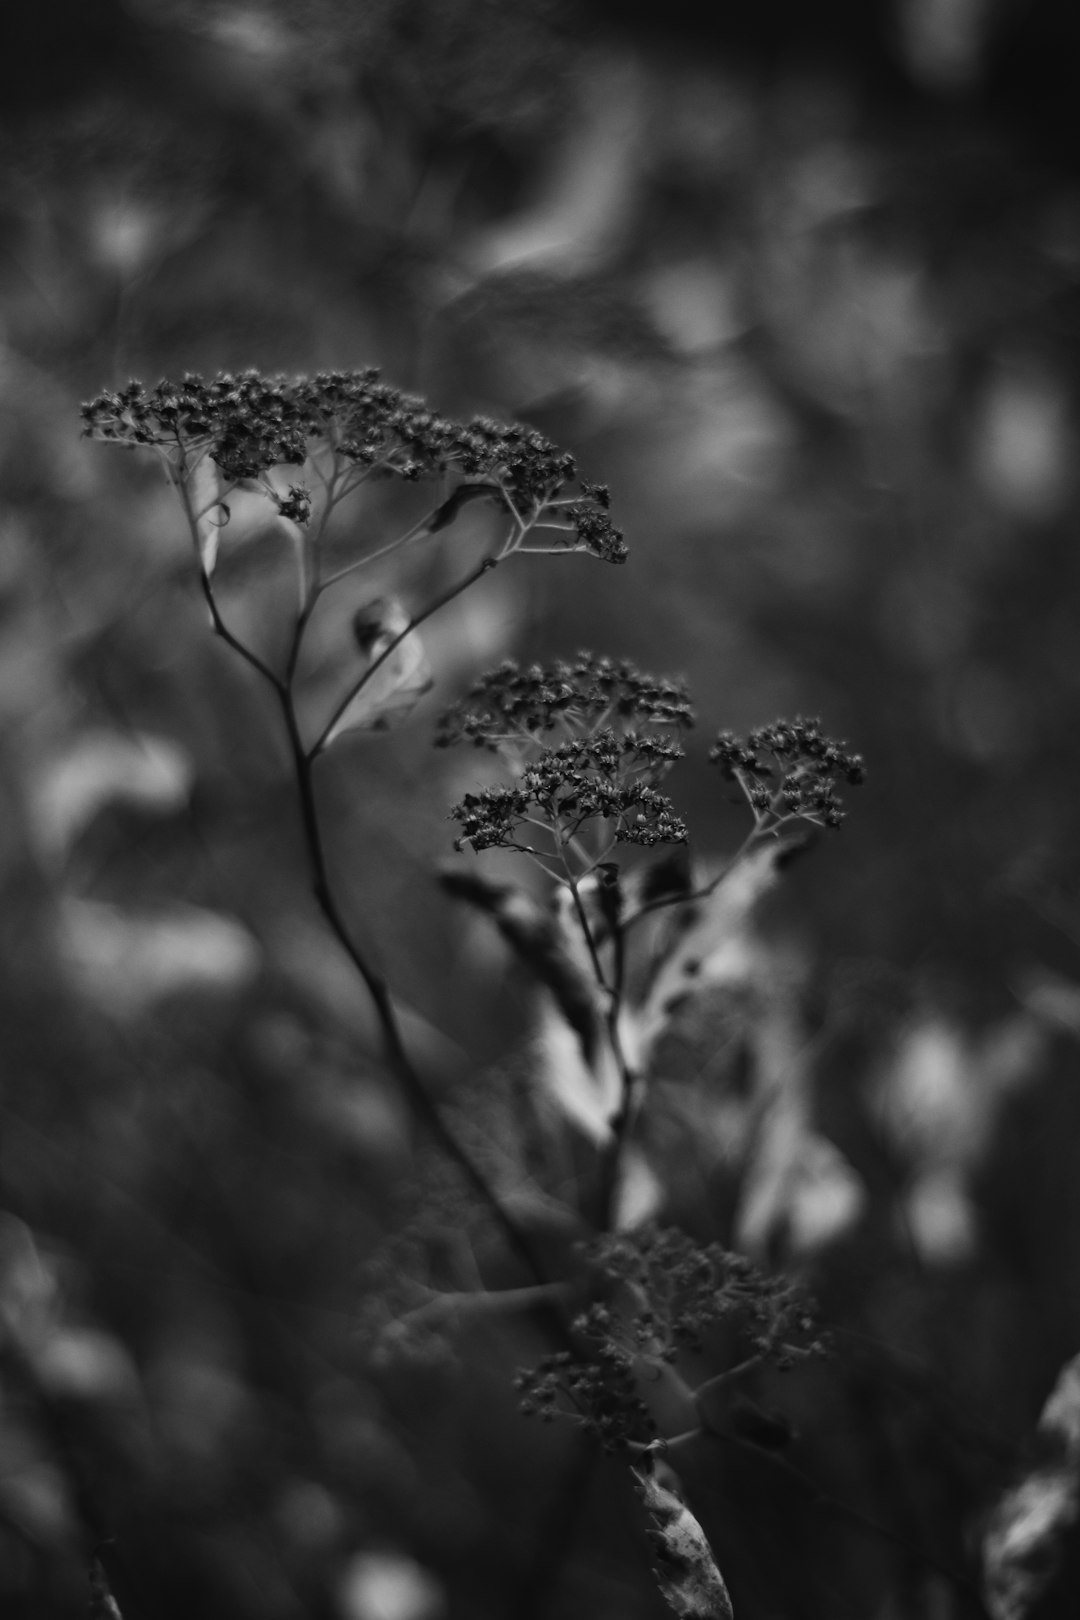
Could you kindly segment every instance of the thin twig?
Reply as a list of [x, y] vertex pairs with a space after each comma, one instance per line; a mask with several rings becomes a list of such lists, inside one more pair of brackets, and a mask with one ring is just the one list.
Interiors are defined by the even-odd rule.
[[550, 1281], [532, 1245], [507, 1210], [485, 1174], [459, 1140], [430, 1095], [407, 1052], [388, 986], [355, 942], [340, 911], [330, 882], [313, 783], [313, 754], [305, 750], [290, 694], [277, 684], [277, 691], [293, 760], [304, 837], [312, 872], [314, 895], [324, 917], [365, 984], [372, 1001], [381, 1030], [387, 1058], [414, 1109], [448, 1157], [454, 1161], [493, 1216], [508, 1243], [540, 1285]]
[[[292, 758], [304, 839], [312, 872], [314, 895], [325, 919], [364, 982], [375, 1009], [387, 1058], [412, 1106], [443, 1151], [456, 1164], [493, 1217], [508, 1244], [541, 1286], [550, 1281], [531, 1243], [506, 1208], [488, 1178], [461, 1143], [435, 1103], [408, 1054], [388, 986], [353, 939], [338, 906], [330, 882], [314, 789], [313, 763], [338, 717], [366, 680], [412, 629], [495, 565], [493, 559], [487, 558], [464, 580], [429, 604], [371, 665], [340, 706], [316, 744], [309, 751], [303, 744], [291, 690], [291, 679], [304, 626], [299, 623], [294, 633], [289, 680], [280, 677], [228, 629], [221, 616], [207, 569], [199, 567], [200, 582], [215, 631], [234, 652], [266, 680], [278, 699]], [[183, 477], [176, 480], [196, 545], [198, 541], [197, 522]], [[562, 1339], [568, 1334], [563, 1316], [553, 1308], [550, 1313]]]
[[395, 635], [352, 685], [339, 702], [313, 744], [306, 751], [305, 757], [310, 763], [325, 749], [330, 735], [346, 710], [370, 679], [407, 637], [425, 621], [495, 567], [499, 559], [489, 555], [463, 578], [436, 597], [410, 619], [402, 631]]

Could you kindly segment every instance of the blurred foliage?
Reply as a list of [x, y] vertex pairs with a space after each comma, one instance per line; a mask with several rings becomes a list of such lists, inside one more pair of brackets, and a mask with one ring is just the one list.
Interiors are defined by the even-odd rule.
[[[406, 1034], [473, 1147], [498, 1171], [556, 1275], [584, 1229], [550, 1188], [573, 1186], [581, 1144], [555, 1151], [534, 1095], [529, 988], [481, 917], [462, 916], [431, 875], [454, 837], [446, 811], [478, 782], [476, 759], [432, 751], [432, 716], [494, 662], [595, 649], [688, 679], [707, 734], [812, 712], [863, 751], [870, 775], [845, 828], [797, 865], [662, 1043], [644, 1137], [650, 1211], [808, 1281], [832, 1335], [830, 1357], [784, 1374], [757, 1369], [680, 1468], [741, 1620], [978, 1615], [982, 1534], [997, 1568], [1029, 1436], [1080, 1340], [1077, 1043], [1080, 1032], [1080, 660], [1077, 656], [1080, 160], [1072, 119], [1078, 22], [1058, 0], [824, 0], [817, 8], [557, 4], [558, 0], [44, 1], [4, 9], [0, 181], [0, 1029], [0, 1604], [16, 1620], [81, 1612], [99, 1556], [126, 1620], [660, 1615], [634, 1495], [608, 1458], [585, 1467], [573, 1435], [520, 1422], [512, 1374], [548, 1348], [542, 1318], [487, 1306], [444, 1312], [441, 1295], [523, 1283], [482, 1216], [416, 1131], [384, 1069], [371, 1010], [312, 906], [285, 756], [266, 697], [208, 636], [181, 519], [156, 468], [79, 438], [79, 402], [103, 388], [195, 370], [379, 366], [444, 411], [527, 419], [610, 485], [630, 564], [529, 557], [485, 581], [424, 633], [436, 690], [402, 731], [342, 746], [318, 780], [340, 903], [406, 1007]], [[746, 827], [698, 748], [667, 784], [705, 864], [734, 849]], [[259, 609], [280, 586], [269, 556], [237, 546], [221, 571]], [[1075, 1616], [1079, 1558], [1067, 1551], [1030, 1614]], [[405, 585], [430, 594], [446, 585], [445, 558], [432, 550]], [[1075, 1492], [1057, 1469], [1062, 1535], [1075, 1534]], [[381, 534], [394, 514], [373, 498], [362, 519]]]

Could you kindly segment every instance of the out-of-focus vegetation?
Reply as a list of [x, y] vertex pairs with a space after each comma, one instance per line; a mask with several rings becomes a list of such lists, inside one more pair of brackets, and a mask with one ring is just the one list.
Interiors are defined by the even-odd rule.
[[[436, 689], [393, 736], [354, 739], [325, 761], [318, 783], [339, 903], [400, 998], [407, 1038], [472, 1147], [498, 1174], [527, 1160], [535, 1066], [528, 987], [484, 919], [464, 916], [433, 878], [455, 835], [446, 813], [478, 780], [477, 758], [431, 750], [433, 717], [488, 665], [597, 648], [688, 679], [705, 733], [816, 712], [866, 755], [870, 775], [843, 830], [802, 859], [659, 1053], [644, 1141], [649, 1213], [806, 1280], [832, 1333], [826, 1359], [753, 1376], [680, 1467], [742, 1620], [1075, 1615], [1077, 1553], [1025, 1588], [1003, 1547], [1021, 1472], [1060, 1542], [1075, 1534], [1077, 1450], [1067, 1364], [1080, 1348], [1077, 1052], [1080, 1029], [1080, 700], [1077, 428], [1080, 154], [1070, 120], [1080, 37], [1068, 4], [933, 0], [736, 8], [419, 0], [49, 1], [7, 9], [1, 26], [0, 335], [0, 936], [0, 1603], [12, 1617], [79, 1613], [99, 1553], [126, 1620], [662, 1615], [636, 1505], [614, 1464], [583, 1465], [577, 1435], [520, 1418], [512, 1373], [546, 1349], [544, 1321], [490, 1306], [432, 1310], [432, 1292], [517, 1287], [527, 1280], [411, 1119], [384, 1066], [372, 1009], [314, 908], [277, 715], [256, 683], [208, 636], [181, 515], [157, 468], [79, 437], [79, 401], [137, 376], [378, 366], [443, 409], [533, 422], [609, 485], [632, 555], [619, 571], [571, 558], [518, 558], [424, 629]], [[700, 747], [670, 781], [702, 861], [732, 852], [746, 827]], [[253, 626], [282, 586], [274, 551], [222, 543], [221, 587]], [[556, 1275], [583, 1229], [558, 1195], [523, 1182], [507, 1191]], [[434, 549], [412, 583], [436, 593], [449, 565]]]

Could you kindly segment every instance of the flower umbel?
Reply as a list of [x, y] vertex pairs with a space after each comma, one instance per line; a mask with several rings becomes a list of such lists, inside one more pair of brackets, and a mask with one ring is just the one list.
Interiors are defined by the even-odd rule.
[[528, 743], [561, 725], [574, 732], [633, 723], [679, 731], [689, 729], [695, 721], [689, 695], [682, 682], [643, 674], [628, 660], [614, 660], [582, 651], [573, 661], [523, 668], [510, 659], [483, 677], [459, 703], [447, 710], [438, 722], [437, 746], [446, 746], [466, 740], [495, 752], [514, 742]]
[[423, 400], [381, 381], [377, 368], [319, 373], [309, 378], [265, 377], [254, 371], [218, 374], [208, 380], [193, 372], [150, 388], [135, 380], [119, 390], [104, 392], [82, 408], [84, 431], [93, 437], [157, 450], [177, 465], [191, 464], [207, 454], [230, 484], [257, 482], [295, 522], [306, 522], [312, 506], [306, 488], [295, 484], [281, 497], [265, 479], [272, 468], [297, 467], [327, 452], [339, 472], [355, 481], [365, 475], [415, 482], [425, 478], [457, 477], [453, 512], [433, 519], [433, 530], [451, 521], [463, 499], [477, 492], [498, 502], [520, 529], [515, 550], [582, 550], [617, 564], [627, 557], [625, 542], [609, 518], [607, 487], [581, 482], [574, 458], [531, 427], [478, 416], [462, 423], [431, 410]]
[[592, 1358], [564, 1351], [545, 1356], [535, 1368], [519, 1371], [514, 1384], [521, 1397], [520, 1408], [524, 1415], [538, 1415], [542, 1421], [551, 1422], [558, 1416], [575, 1417], [586, 1430], [596, 1436], [606, 1451], [630, 1456], [657, 1437], [656, 1424], [638, 1391], [632, 1354], [611, 1341], [599, 1345]]
[[735, 1328], [754, 1362], [769, 1360], [781, 1369], [821, 1351], [811, 1302], [789, 1278], [768, 1276], [745, 1258], [714, 1244], [700, 1245], [680, 1230], [649, 1225], [631, 1233], [604, 1236], [582, 1248], [606, 1297], [591, 1304], [572, 1324], [581, 1349], [545, 1356], [535, 1368], [520, 1371], [516, 1380], [523, 1412], [550, 1421], [559, 1416], [575, 1419], [596, 1434], [608, 1451], [637, 1454], [657, 1436], [656, 1424], [642, 1394], [654, 1380], [658, 1362], [675, 1363], [681, 1351], [701, 1354], [708, 1331], [719, 1323]]
[[[735, 1323], [756, 1353], [786, 1365], [793, 1356], [817, 1350], [812, 1303], [788, 1277], [767, 1275], [746, 1258], [715, 1243], [700, 1245], [677, 1228], [649, 1225], [632, 1232], [603, 1236], [587, 1247], [588, 1257], [608, 1282], [624, 1286], [632, 1308], [619, 1314], [619, 1335], [640, 1352], [673, 1361], [681, 1350], [701, 1352], [707, 1330], [720, 1323]], [[616, 1313], [606, 1306], [594, 1307], [593, 1330], [613, 1331]]]
[[[441, 718], [437, 742], [443, 746], [465, 740], [501, 755], [515, 776], [512, 785], [486, 787], [467, 795], [450, 813], [463, 829], [456, 848], [508, 847], [561, 860], [596, 825], [605, 853], [620, 842], [645, 846], [686, 841], [686, 827], [657, 785], [683, 752], [671, 736], [693, 723], [690, 703], [682, 684], [645, 675], [628, 662], [616, 663], [584, 652], [574, 662], [524, 669], [509, 661], [482, 679], [469, 695]], [[528, 828], [546, 834], [552, 846], [536, 849]], [[589, 870], [603, 854], [585, 864]], [[638, 722], [656, 729], [638, 730]]]
[[782, 825], [798, 819], [832, 828], [841, 826], [845, 812], [837, 791], [838, 784], [859, 785], [866, 779], [862, 756], [849, 752], [846, 744], [824, 735], [819, 720], [798, 718], [791, 722], [782, 720], [750, 732], [744, 741], [728, 730], [719, 733], [709, 758], [720, 766], [723, 777], [741, 786], [761, 831], [775, 831]]
[[595, 736], [540, 749], [534, 762], [525, 768], [516, 787], [490, 787], [468, 795], [450, 813], [463, 829], [455, 848], [520, 847], [522, 829], [537, 817], [567, 842], [576, 838], [587, 822], [597, 820], [613, 824], [615, 842], [648, 846], [686, 841], [686, 829], [668, 798], [651, 785], [651, 779], [681, 755], [681, 750], [654, 738], [604, 731]]

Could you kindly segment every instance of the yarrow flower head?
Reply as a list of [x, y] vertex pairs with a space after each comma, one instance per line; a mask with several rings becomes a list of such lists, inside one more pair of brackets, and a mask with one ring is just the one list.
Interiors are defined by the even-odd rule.
[[545, 1356], [535, 1368], [520, 1370], [514, 1384], [521, 1397], [520, 1408], [524, 1415], [536, 1415], [546, 1423], [560, 1416], [575, 1418], [610, 1453], [626, 1455], [650, 1444], [657, 1436], [656, 1424], [638, 1391], [633, 1356], [613, 1341], [597, 1343], [591, 1355], [563, 1351]]
[[[478, 415], [463, 423], [433, 412], [423, 400], [382, 381], [376, 367], [348, 372], [322, 372], [308, 378], [265, 377], [256, 371], [218, 374], [208, 380], [195, 373], [148, 388], [138, 381], [100, 395], [81, 408], [85, 433], [98, 438], [157, 450], [181, 466], [207, 453], [229, 482], [260, 480], [273, 468], [302, 466], [316, 450], [328, 448], [342, 467], [407, 481], [456, 475], [459, 489], [487, 494], [524, 526], [547, 536], [543, 549], [585, 550], [605, 561], [622, 562], [628, 553], [623, 537], [608, 516], [609, 497], [605, 486], [581, 482], [574, 457], [531, 428]], [[301, 523], [310, 512], [310, 500], [301, 486], [291, 486], [288, 496], [279, 498], [284, 514]]]
[[463, 829], [455, 847], [477, 850], [498, 846], [534, 849], [522, 842], [526, 824], [546, 826], [560, 851], [577, 839], [587, 823], [606, 823], [612, 841], [648, 846], [686, 841], [686, 827], [656, 785], [683, 753], [673, 736], [693, 723], [689, 699], [682, 684], [645, 675], [626, 661], [617, 663], [582, 652], [575, 662], [526, 668], [509, 661], [484, 677], [463, 701], [442, 715], [437, 741], [442, 746], [466, 740], [502, 755], [515, 777], [511, 785], [487, 787], [467, 795], [450, 813]]
[[602, 726], [647, 725], [676, 733], [690, 728], [695, 723], [690, 698], [683, 682], [642, 674], [630, 660], [614, 660], [583, 652], [573, 661], [523, 667], [509, 659], [483, 677], [463, 700], [446, 711], [438, 722], [437, 746], [447, 746], [464, 740], [496, 752], [507, 743], [528, 742], [558, 727], [577, 732]]
[[523, 1413], [549, 1421], [560, 1416], [575, 1418], [611, 1452], [638, 1453], [656, 1437], [656, 1425], [641, 1395], [642, 1379], [654, 1380], [657, 1361], [675, 1362], [680, 1352], [702, 1353], [708, 1331], [719, 1323], [736, 1330], [747, 1352], [782, 1369], [823, 1352], [811, 1301], [791, 1279], [762, 1273], [750, 1261], [715, 1244], [700, 1245], [682, 1231], [649, 1224], [631, 1233], [604, 1236], [581, 1248], [605, 1297], [592, 1303], [572, 1324], [580, 1348], [545, 1356], [536, 1367], [519, 1372], [516, 1381]]
[[735, 1323], [756, 1353], [787, 1366], [794, 1357], [818, 1351], [812, 1303], [792, 1280], [763, 1273], [745, 1257], [731, 1252], [716, 1243], [701, 1245], [679, 1229], [648, 1224], [632, 1232], [602, 1237], [585, 1247], [586, 1256], [606, 1281], [624, 1287], [624, 1310], [619, 1315], [609, 1306], [593, 1307], [594, 1330], [612, 1332], [630, 1347], [665, 1360], [674, 1360], [681, 1349], [701, 1352], [707, 1330], [719, 1323]]
[[614, 823], [614, 841], [648, 846], [686, 841], [686, 829], [668, 798], [655, 789], [647, 779], [681, 756], [681, 750], [658, 740], [629, 733], [618, 736], [609, 729], [595, 736], [541, 749], [534, 762], [525, 767], [516, 786], [487, 788], [467, 796], [450, 813], [464, 828], [456, 848], [469, 844], [475, 851], [496, 846], [515, 847], [522, 822], [534, 815], [572, 839], [585, 822], [597, 819]]
[[862, 757], [848, 750], [847, 744], [824, 735], [819, 720], [798, 718], [791, 722], [782, 720], [750, 732], [744, 740], [729, 731], [720, 732], [708, 757], [720, 767], [723, 777], [740, 785], [760, 827], [770, 830], [788, 821], [803, 820], [833, 828], [840, 827], [845, 813], [838, 791], [839, 784], [860, 785], [866, 779]]

